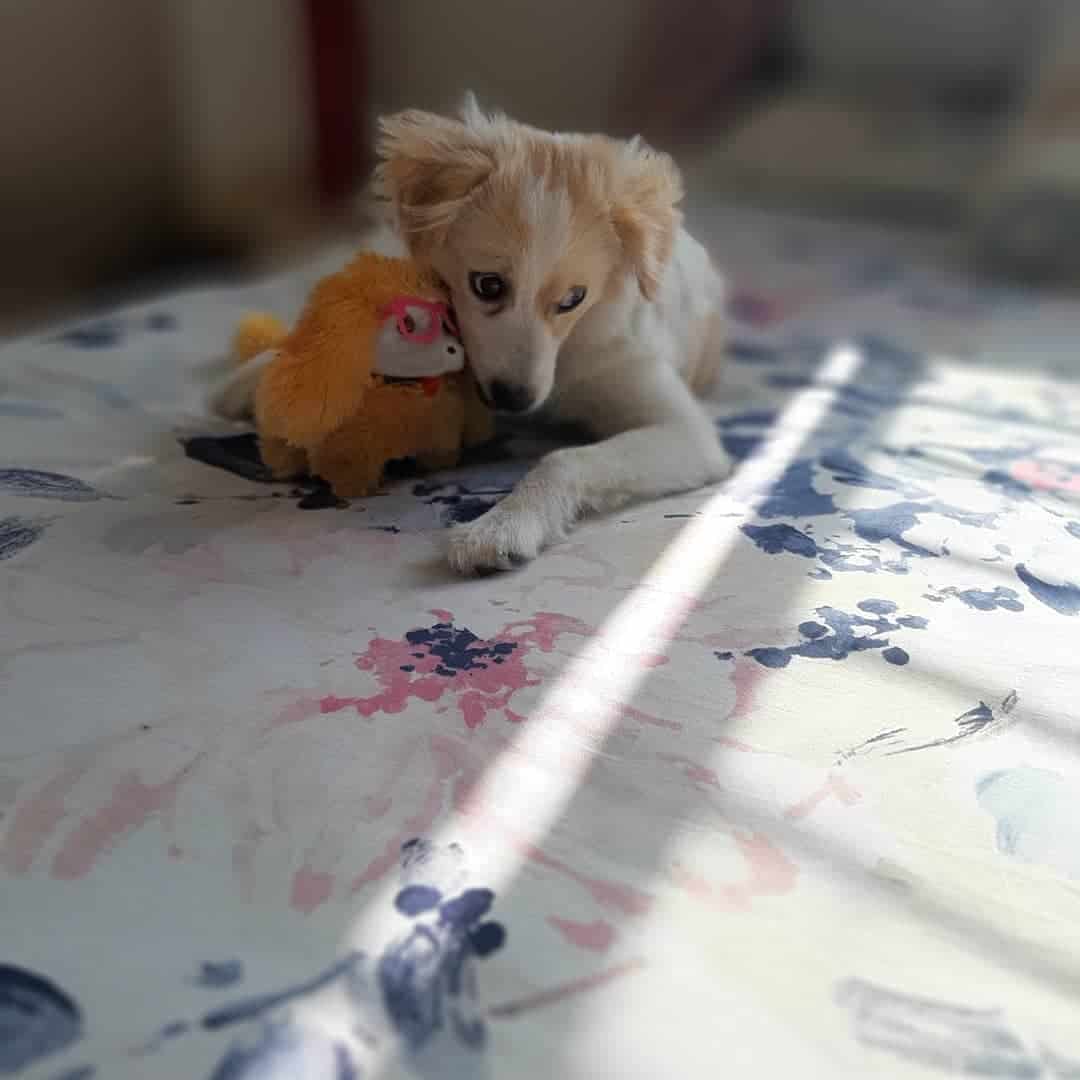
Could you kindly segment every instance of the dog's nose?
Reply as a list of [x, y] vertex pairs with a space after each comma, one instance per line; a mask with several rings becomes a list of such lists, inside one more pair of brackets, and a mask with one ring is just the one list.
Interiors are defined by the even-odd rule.
[[487, 396], [490, 403], [496, 410], [507, 413], [521, 413], [526, 412], [533, 406], [533, 394], [525, 387], [495, 379], [487, 388]]

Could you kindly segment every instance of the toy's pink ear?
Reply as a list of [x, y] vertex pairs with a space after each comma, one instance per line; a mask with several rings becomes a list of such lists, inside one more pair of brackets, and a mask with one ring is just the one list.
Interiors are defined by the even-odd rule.
[[663, 273], [671, 256], [681, 216], [676, 206], [683, 194], [681, 175], [670, 156], [653, 150], [636, 138], [625, 146], [619, 166], [618, 192], [612, 210], [612, 221], [643, 296], [650, 300], [656, 296]]
[[418, 254], [438, 244], [468, 197], [490, 174], [494, 166], [493, 145], [482, 126], [417, 110], [408, 110], [379, 119], [380, 138], [377, 147], [380, 163], [376, 171], [376, 192], [393, 207], [401, 232], [413, 254]]

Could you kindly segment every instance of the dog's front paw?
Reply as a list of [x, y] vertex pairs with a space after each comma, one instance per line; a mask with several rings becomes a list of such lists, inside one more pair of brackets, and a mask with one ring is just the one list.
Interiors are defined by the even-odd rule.
[[454, 527], [449, 533], [448, 554], [449, 561], [454, 570], [463, 575], [482, 575], [511, 569], [535, 558], [550, 538], [542, 516], [528, 509], [512, 508], [499, 504], [473, 522]]

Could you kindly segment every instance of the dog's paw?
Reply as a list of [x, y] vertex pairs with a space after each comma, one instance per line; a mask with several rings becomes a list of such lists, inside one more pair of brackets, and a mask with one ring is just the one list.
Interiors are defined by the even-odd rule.
[[501, 503], [473, 522], [454, 527], [449, 533], [448, 556], [450, 564], [455, 571], [466, 576], [481, 575], [513, 569], [535, 558], [550, 538], [543, 517], [530, 509], [504, 507]]
[[716, 447], [715, 451], [707, 455], [705, 462], [705, 472], [704, 485], [717, 483], [728, 478], [733, 471], [734, 463], [732, 459], [722, 447]]

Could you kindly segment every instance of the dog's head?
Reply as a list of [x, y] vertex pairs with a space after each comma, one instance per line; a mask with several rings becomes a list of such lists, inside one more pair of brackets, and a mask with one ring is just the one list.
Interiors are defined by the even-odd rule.
[[414, 110], [382, 118], [376, 190], [391, 206], [411, 255], [432, 268], [449, 287], [471, 364], [485, 397], [503, 411], [526, 412], [541, 406], [553, 388], [559, 346], [593, 307], [620, 294], [628, 279], [634, 279], [646, 300], [655, 296], [678, 229], [681, 180], [671, 159], [636, 140], [624, 142], [600, 136], [550, 134], [480, 110], [470, 95], [458, 120]]

